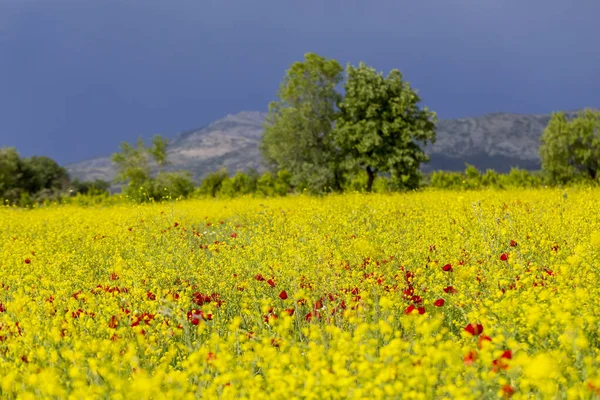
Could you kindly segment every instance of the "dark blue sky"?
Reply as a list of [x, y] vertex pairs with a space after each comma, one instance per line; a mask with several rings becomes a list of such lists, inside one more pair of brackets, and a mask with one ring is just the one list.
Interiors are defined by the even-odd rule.
[[183, 130], [200, 127], [228, 114], [246, 110], [265, 110], [274, 96], [287, 67], [308, 52], [316, 52], [345, 64], [363, 61], [385, 72], [398, 67], [430, 108], [442, 118], [475, 116], [491, 112], [542, 113], [600, 105], [600, 0], [261, 0], [0, 0], [0, 146], [16, 146], [23, 156], [48, 155], [63, 164], [114, 152], [121, 141], [158, 133], [171, 136]]

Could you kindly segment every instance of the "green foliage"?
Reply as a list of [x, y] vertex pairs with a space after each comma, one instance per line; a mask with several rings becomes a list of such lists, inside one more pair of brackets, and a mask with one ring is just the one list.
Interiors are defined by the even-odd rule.
[[305, 187], [312, 192], [318, 193], [329, 190], [341, 190], [343, 173], [340, 169], [340, 154], [331, 134], [341, 96], [336, 91], [336, 87], [342, 80], [343, 67], [335, 60], [329, 60], [312, 53], [307, 53], [303, 62], [295, 62], [287, 72], [278, 92], [279, 100], [270, 104], [260, 148], [264, 159], [274, 171], [285, 169], [291, 173], [290, 184]]
[[157, 176], [154, 182], [152, 197], [155, 199], [161, 199], [170, 198], [174, 199], [187, 197], [194, 192], [194, 184], [191, 173], [188, 171], [176, 171], [172, 172], [160, 172]]
[[211, 173], [204, 177], [199, 188], [197, 189], [197, 193], [200, 195], [215, 197], [219, 191], [224, 181], [229, 178], [228, 170], [224, 168], [212, 173]]
[[273, 196], [275, 192], [275, 184], [276, 180], [272, 173], [267, 171], [258, 179], [257, 184], [257, 194], [261, 196], [268, 197]]
[[554, 183], [566, 183], [584, 177], [594, 180], [597, 179], [600, 166], [600, 112], [585, 110], [572, 120], [568, 122], [563, 112], [554, 113], [541, 138], [541, 146], [539, 152], [542, 163], [542, 169]]
[[151, 186], [150, 169], [148, 162], [148, 152], [141, 138], [138, 138], [135, 147], [124, 141], [120, 147], [120, 152], [112, 154], [112, 161], [116, 164], [118, 171], [115, 181], [119, 182], [128, 183], [124, 190], [125, 194], [136, 200], [143, 201], [147, 196], [143, 195], [140, 189], [143, 188], [147, 189]]
[[16, 149], [12, 147], [7, 147], [3, 148], [0, 148], [0, 198], [3, 200], [7, 200], [11, 203], [14, 202], [20, 198], [20, 193], [24, 190], [21, 186], [22, 170], [23, 170], [22, 161]]
[[152, 142], [152, 146], [147, 150], [150, 154], [159, 167], [160, 172], [164, 166], [168, 164], [167, 158], [167, 154], [168, 140], [159, 135], [154, 135]]
[[450, 189], [463, 188], [463, 182], [465, 178], [463, 174], [459, 172], [436, 171], [431, 174], [430, 182], [430, 186], [434, 188], [445, 189]]
[[462, 190], [476, 190], [488, 188], [502, 189], [507, 188], [530, 188], [541, 187], [547, 184], [541, 174], [517, 168], [512, 168], [508, 174], [500, 174], [493, 170], [487, 170], [483, 175], [478, 169], [472, 165], [467, 164], [464, 173], [458, 172], [436, 171], [431, 174], [428, 187], [439, 189]]
[[278, 170], [277, 177], [274, 184], [274, 193], [279, 196], [285, 196], [291, 192], [292, 188], [291, 182], [292, 180], [292, 175], [289, 171], [285, 170]]
[[72, 191], [74, 195], [80, 194], [93, 196], [98, 195], [109, 194], [110, 183], [103, 180], [97, 179], [93, 181], [81, 181], [75, 178], [71, 183]]
[[421, 100], [417, 94], [403, 78], [399, 70], [392, 70], [387, 77], [361, 62], [358, 67], [348, 66], [345, 87], [345, 96], [340, 105], [340, 113], [334, 133], [334, 137], [344, 156], [344, 166], [348, 169], [361, 168], [367, 172], [367, 191], [371, 191], [376, 176], [381, 172], [388, 173], [398, 179], [399, 183], [406, 188], [414, 188], [418, 186], [420, 164], [428, 161], [428, 157], [420, 146], [435, 142], [435, 114], [426, 108], [420, 109], [418, 104]]
[[[194, 190], [194, 186], [191, 173], [184, 171], [163, 172], [162, 168], [168, 164], [167, 151], [168, 141], [156, 134], [152, 140], [152, 147], [146, 147], [142, 139], [138, 138], [135, 147], [123, 141], [120, 147], [120, 152], [113, 154], [112, 159], [119, 170], [115, 181], [126, 183], [124, 193], [136, 201], [147, 201], [185, 197], [190, 195]], [[155, 161], [159, 168], [159, 172], [156, 177], [152, 177], [149, 162], [149, 156]]]
[[29, 158], [21, 158], [15, 148], [0, 148], [0, 200], [26, 207], [46, 201], [58, 201], [70, 183], [68, 174], [66, 170], [49, 157], [34, 156]]
[[45, 190], [51, 192], [59, 192], [65, 190], [68, 186], [70, 181], [67, 171], [52, 159], [44, 156], [34, 156], [29, 158], [23, 159], [22, 166], [22, 185], [26, 191], [33, 194]]
[[257, 183], [259, 176], [258, 172], [255, 170], [253, 170], [248, 173], [241, 172], [243, 171], [238, 171], [235, 176], [231, 180], [233, 193], [241, 195], [244, 195], [256, 192]]

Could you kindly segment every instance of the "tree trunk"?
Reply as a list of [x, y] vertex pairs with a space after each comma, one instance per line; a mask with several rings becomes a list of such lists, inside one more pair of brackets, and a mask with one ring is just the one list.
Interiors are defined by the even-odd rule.
[[366, 171], [368, 175], [367, 186], [366, 190], [368, 191], [366, 192], [371, 192], [372, 190], [373, 183], [375, 179], [375, 172], [369, 165], [366, 169]]
[[337, 192], [342, 192], [343, 190], [341, 182], [342, 180], [341, 173], [337, 168], [335, 169], [334, 170], [334, 190]]

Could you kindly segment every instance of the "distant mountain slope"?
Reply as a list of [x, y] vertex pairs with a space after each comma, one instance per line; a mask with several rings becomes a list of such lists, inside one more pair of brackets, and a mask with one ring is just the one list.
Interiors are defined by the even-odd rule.
[[[463, 170], [466, 162], [472, 164], [482, 170], [489, 169], [506, 172], [512, 167], [531, 169], [539, 168], [538, 150], [540, 137], [550, 118], [550, 115], [525, 115], [501, 113], [494, 113], [479, 117], [444, 120], [439, 121], [437, 127], [437, 140], [435, 144], [426, 148], [431, 157], [431, 162], [423, 167], [423, 171], [442, 170]], [[258, 147], [266, 113], [246, 111], [220, 119], [204, 128], [182, 133], [171, 139], [168, 151], [169, 169], [183, 169], [191, 171], [195, 179], [199, 180], [208, 173], [225, 166], [231, 172], [245, 170], [252, 167], [260, 170], [260, 155]], [[108, 156], [83, 161], [66, 166], [71, 176], [84, 180], [102, 179], [110, 181], [115, 177], [116, 171]], [[576, 112], [569, 112], [568, 117], [576, 116]]]
[[[262, 132], [262, 123], [266, 117], [266, 113], [256, 112], [243, 112], [233, 115], [229, 115], [201, 129], [184, 132], [169, 140], [169, 145], [167, 150], [169, 163], [168, 170], [178, 170], [182, 169], [191, 171], [196, 180], [200, 179], [205, 175], [222, 167], [227, 167], [230, 171], [245, 170], [251, 167], [260, 168], [260, 156], [258, 146]], [[83, 161], [67, 165], [70, 176], [85, 180], [103, 179], [109, 181], [115, 177], [116, 169], [110, 160], [110, 156], [106, 156]]]

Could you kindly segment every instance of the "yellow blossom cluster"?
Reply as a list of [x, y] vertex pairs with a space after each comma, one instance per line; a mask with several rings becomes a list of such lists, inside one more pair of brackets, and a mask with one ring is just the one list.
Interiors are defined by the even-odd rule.
[[194, 398], [418, 399], [547, 398], [587, 399], [600, 396], [600, 195], [598, 189], [441, 192], [375, 195], [347, 194], [317, 198], [302, 196], [273, 199], [193, 200], [164, 204], [96, 206], [50, 206], [29, 210], [0, 207], [0, 398], [60, 398], [165, 399]]

